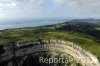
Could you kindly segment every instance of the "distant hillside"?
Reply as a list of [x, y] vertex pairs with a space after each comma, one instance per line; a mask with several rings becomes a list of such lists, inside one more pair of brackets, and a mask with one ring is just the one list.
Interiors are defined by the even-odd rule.
[[90, 23], [99, 24], [100, 26], [100, 19], [74, 19], [67, 22], [86, 22]]
[[[59, 25], [60, 27], [57, 28], [57, 30], [69, 31], [78, 32], [84, 33], [95, 37], [100, 39], [99, 33], [100, 35], [100, 31], [99, 28], [100, 30], [100, 25], [91, 23], [81, 22], [75, 22], [71, 21], [73, 22], [69, 21], [71, 22], [66, 22], [62, 24], [59, 24]], [[60, 25], [64, 25], [62, 26], [60, 26]]]

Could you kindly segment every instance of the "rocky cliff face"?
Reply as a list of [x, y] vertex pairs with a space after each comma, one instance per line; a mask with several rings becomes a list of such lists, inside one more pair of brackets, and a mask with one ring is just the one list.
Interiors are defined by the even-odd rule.
[[[6, 51], [5, 53], [1, 55], [0, 61], [0, 65], [3, 66], [26, 66], [24, 65], [29, 66], [34, 66], [32, 65], [41, 66], [53, 66], [51, 65], [58, 66], [82, 66], [80, 65], [85, 66], [100, 66], [100, 64], [98, 60], [94, 55], [80, 47], [80, 46], [77, 45], [72, 42], [59, 40], [44, 40], [40, 42], [39, 41], [35, 42], [29, 42], [22, 44], [17, 44], [9, 46], [7, 46], [5, 47]], [[47, 62], [47, 59], [55, 59], [56, 57], [56, 60], [60, 58], [61, 57], [65, 58], [63, 60], [65, 61], [66, 60], [69, 62], [67, 63], [54, 63], [54, 62], [50, 64], [49, 62], [51, 61], [49, 61]], [[46, 62], [48, 63], [42, 62], [44, 63], [39, 63], [40, 57], [45, 58], [43, 59], [41, 59], [45, 61], [46, 58]], [[38, 65], [35, 64], [40, 64]]]

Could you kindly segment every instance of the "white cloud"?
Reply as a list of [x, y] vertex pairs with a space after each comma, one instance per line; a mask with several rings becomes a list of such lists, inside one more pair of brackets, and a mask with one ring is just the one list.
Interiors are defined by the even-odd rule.
[[16, 3], [8, 3], [4, 5], [11, 8], [13, 8], [17, 6]]
[[0, 16], [3, 16], [5, 14], [1, 14], [0, 12]]
[[[17, 15], [22, 15], [26, 16], [35, 14], [41, 12], [42, 6], [41, 6], [43, 2], [43, 0], [12, 0], [11, 2], [3, 3], [0, 4], [1, 5], [0, 8], [3, 8], [5, 11], [7, 16], [8, 15], [10, 14], [11, 15], [12, 14], [16, 16]], [[6, 12], [7, 9], [8, 12]], [[3, 10], [2, 9], [2, 11], [3, 11]]]
[[59, 5], [63, 4], [66, 0], [52, 0], [53, 3], [57, 5]]
[[0, 2], [0, 18], [3, 16], [7, 17], [6, 16], [8, 15], [12, 17], [15, 17], [13, 16], [18, 17], [21, 16], [19, 17], [23, 16], [21, 17], [30, 16], [36, 16], [36, 15], [40, 13], [38, 12], [41, 12], [43, 1], [44, 0], [10, 0], [7, 2]]
[[42, 3], [43, 3], [43, 0], [15, 0], [15, 1], [17, 4], [17, 6], [22, 8], [23, 9], [27, 8], [26, 9], [28, 8], [29, 9], [39, 9], [40, 8]]
[[0, 8], [5, 9], [10, 9], [8, 8], [12, 9], [10, 8], [16, 8], [18, 10], [38, 10], [43, 6], [41, 6], [43, 2], [43, 0], [12, 0], [8, 2], [3, 3], [5, 2], [1, 2], [0, 4]]
[[[53, 14], [53, 16], [58, 14], [59, 16], [62, 16], [60, 15], [59, 14], [65, 15], [69, 15], [67, 16], [72, 15], [77, 15], [78, 13], [79, 17], [81, 15], [89, 15], [87, 14], [91, 15], [94, 14], [92, 15], [100, 14], [100, 0], [5, 0], [5, 2], [0, 2], [0, 12], [3, 12], [4, 14], [11, 15], [11, 14], [15, 16], [18, 15], [23, 15], [25, 16], [30, 15], [28, 16], [33, 15], [31, 16], [35, 15], [34, 16], [38, 15], [43, 16], [47, 14], [49, 14], [52, 16]], [[50, 15], [46, 15], [48, 16]]]
[[100, 0], [73, 0], [73, 3], [72, 1], [67, 4], [71, 4], [68, 6], [70, 6], [75, 9], [75, 8], [82, 11], [96, 13], [100, 13], [100, 6], [99, 8], [100, 4]]
[[71, 8], [75, 10], [83, 11], [88, 12], [100, 13], [100, 0], [52, 0], [52, 2], [56, 5], [57, 4], [58, 5], [65, 4], [69, 6]]
[[8, 16], [3, 13], [0, 13], [0, 19], [5, 18], [3, 17], [7, 17]]
[[1, 11], [3, 9], [1, 8], [0, 8]]
[[17, 6], [16, 3], [12, 3], [14, 2], [10, 3], [0, 3], [0, 8], [3, 8], [1, 9], [6, 8], [13, 8]]

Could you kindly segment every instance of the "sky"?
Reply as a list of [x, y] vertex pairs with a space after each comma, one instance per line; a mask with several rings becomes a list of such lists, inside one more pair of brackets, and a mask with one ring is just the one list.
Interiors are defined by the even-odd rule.
[[46, 18], [100, 18], [100, 0], [0, 0], [0, 17], [1, 21], [3, 19], [13, 19], [11, 18], [16, 19], [31, 19]]

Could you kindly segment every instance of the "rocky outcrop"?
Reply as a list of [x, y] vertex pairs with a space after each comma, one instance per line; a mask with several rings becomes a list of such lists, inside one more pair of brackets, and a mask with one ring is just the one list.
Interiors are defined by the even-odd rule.
[[[18, 57], [22, 57], [29, 54], [32, 54], [40, 52], [44, 52], [49, 51], [53, 52], [58, 51], [63, 52], [63, 53], [71, 55], [77, 62], [82, 64], [84, 66], [100, 66], [100, 64], [98, 60], [94, 55], [80, 47], [80, 46], [77, 45], [72, 42], [67, 41], [55, 40], [45, 40], [41, 42], [29, 42], [22, 44], [24, 45], [16, 44], [15, 48], [17, 48], [15, 52], [15, 56]], [[8, 55], [5, 57], [1, 59], [3, 60], [7, 60], [12, 58], [13, 54], [9, 54], [12, 52], [8, 52]]]

